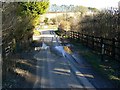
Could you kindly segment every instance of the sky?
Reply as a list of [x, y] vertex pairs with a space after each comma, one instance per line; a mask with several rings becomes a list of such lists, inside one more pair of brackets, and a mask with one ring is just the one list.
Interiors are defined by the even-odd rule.
[[69, 4], [76, 5], [80, 5], [88, 7], [94, 7], [99, 9], [111, 7], [118, 7], [118, 3], [120, 0], [50, 0], [50, 4], [64, 5], [71, 5]]

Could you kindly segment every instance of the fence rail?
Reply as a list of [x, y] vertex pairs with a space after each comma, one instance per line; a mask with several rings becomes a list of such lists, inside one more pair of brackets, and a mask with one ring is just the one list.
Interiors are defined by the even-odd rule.
[[102, 58], [103, 61], [104, 58], [102, 57], [107, 56], [113, 58], [115, 60], [119, 61], [120, 63], [120, 41], [116, 40], [115, 38], [111, 39], [109, 39], [101, 37], [96, 37], [84, 34], [78, 32], [70, 31], [69, 34], [69, 38], [79, 43], [79, 42], [96, 51], [101, 54]]
[[2, 43], [2, 53], [3, 57], [7, 57], [12, 51], [12, 47], [13, 43], [11, 40], [10, 42], [6, 44]]

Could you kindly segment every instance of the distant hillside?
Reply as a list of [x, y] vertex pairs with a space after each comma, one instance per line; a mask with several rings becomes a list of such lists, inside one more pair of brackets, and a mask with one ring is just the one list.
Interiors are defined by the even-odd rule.
[[85, 9], [89, 11], [94, 11], [92, 12], [100, 11], [98, 9], [90, 7], [81, 6], [67, 5], [60, 5], [52, 4], [49, 8], [48, 12], [67, 12], [65, 11], [69, 12], [73, 12], [81, 10], [79, 9], [84, 9], [85, 11]]

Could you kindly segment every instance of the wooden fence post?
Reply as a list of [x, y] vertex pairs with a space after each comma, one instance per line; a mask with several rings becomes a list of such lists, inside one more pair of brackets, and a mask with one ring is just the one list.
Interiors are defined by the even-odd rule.
[[115, 60], [115, 39], [113, 37], [112, 42], [112, 56]]
[[70, 38], [72, 41], [72, 31], [70, 31]]
[[101, 60], [103, 63], [104, 59], [104, 49], [103, 38], [101, 36], [101, 42], [100, 40], [101, 46]]
[[94, 36], [92, 36], [92, 48], [94, 51]]
[[83, 35], [82, 33], [81, 41], [83, 44]]
[[81, 42], [81, 33], [79, 33], [78, 37], [79, 35], [79, 42]]
[[81, 42], [81, 33], [79, 33], [79, 42]]
[[72, 40], [74, 36], [73, 35], [73, 31], [70, 33], [72, 34], [72, 38], [71, 38]]
[[71, 31], [69, 31], [68, 37], [71, 39]]
[[79, 42], [79, 32], [77, 32], [77, 42]]
[[73, 38], [75, 42], [75, 32], [73, 32]]
[[88, 45], [88, 40], [89, 36], [87, 34], [86, 36], [86, 40], [87, 38], [86, 45], [87, 47]]

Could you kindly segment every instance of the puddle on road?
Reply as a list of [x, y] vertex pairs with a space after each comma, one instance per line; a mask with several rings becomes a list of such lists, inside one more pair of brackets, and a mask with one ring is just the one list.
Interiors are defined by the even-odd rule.
[[61, 55], [65, 57], [65, 52], [63, 46], [55, 46], [54, 49], [55, 47], [55, 51], [56, 50], [60, 53], [58, 54], [63, 54]]
[[67, 53], [69, 54], [73, 54], [72, 53], [71, 49], [67, 46], [55, 46], [55, 49], [62, 54], [62, 55], [64, 58]]
[[[72, 45], [68, 44], [64, 46], [60, 45], [62, 46], [53, 46], [51, 47], [51, 51], [54, 51], [52, 52], [56, 54], [64, 57], [68, 54], [72, 54], [73, 53], [70, 48], [71, 46]], [[50, 46], [49, 46], [44, 42], [42, 42], [42, 46], [40, 47], [36, 47], [35, 50], [46, 50], [50, 48]]]
[[41, 49], [45, 49], [45, 50], [49, 48], [49, 46], [47, 46], [43, 41]]
[[49, 48], [49, 46], [48, 46], [43, 42], [42, 41], [42, 46], [40, 47], [35, 47], [35, 52], [37, 50], [41, 50], [41, 49], [45, 50]]
[[62, 47], [64, 48], [65, 52], [70, 53], [68, 54], [72, 54], [73, 53], [69, 47], [67, 46]]

